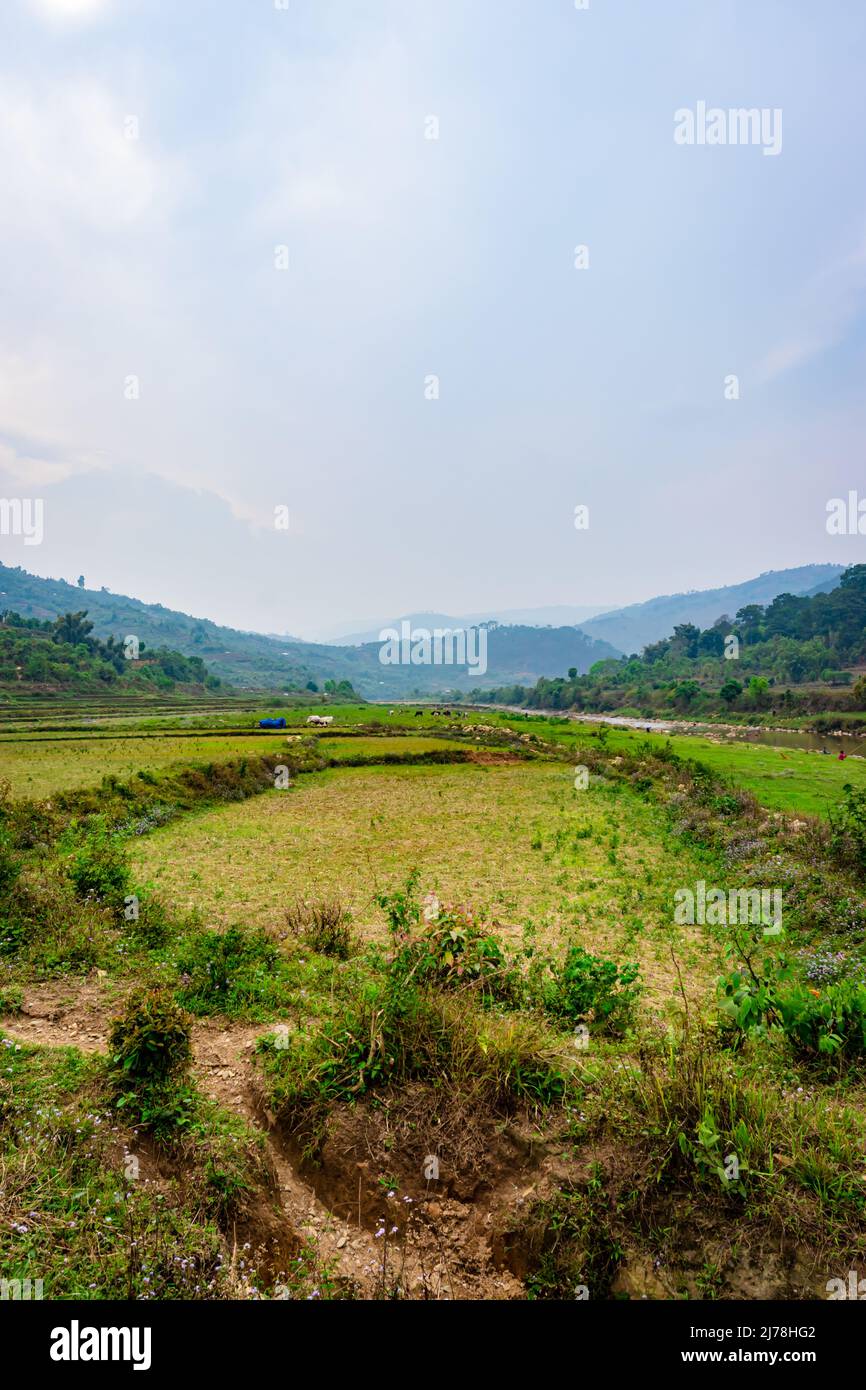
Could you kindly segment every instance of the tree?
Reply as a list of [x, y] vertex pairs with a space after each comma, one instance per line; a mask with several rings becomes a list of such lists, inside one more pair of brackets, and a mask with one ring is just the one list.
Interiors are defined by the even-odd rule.
[[568, 671], [568, 676], [570, 680], [574, 680], [577, 678], [578, 672], [576, 667], [571, 667]]
[[724, 634], [715, 627], [702, 632], [698, 644], [701, 654], [718, 657], [723, 654], [725, 647]]
[[674, 626], [673, 643], [679, 651], [687, 657], [692, 658], [697, 655], [697, 646], [700, 635], [700, 629], [691, 623], [685, 623]]
[[762, 605], [756, 604], [751, 604], [743, 607], [736, 614], [736, 624], [742, 631], [746, 644], [752, 644], [760, 640], [761, 625], [764, 617], [764, 609]]
[[87, 611], [83, 610], [75, 613], [67, 613], [56, 619], [53, 625], [55, 641], [68, 643], [72, 645], [88, 645], [88, 639], [94, 625], [87, 620]]
[[77, 582], [78, 588], [85, 588], [85, 578], [83, 575], [79, 575]]
[[733, 679], [728, 679], [722, 686], [719, 691], [719, 696], [729, 707], [742, 693], [743, 687], [739, 682]]
[[686, 680], [679, 683], [674, 690], [674, 698], [675, 702], [678, 706], [688, 708], [700, 693], [700, 686], [695, 680]]

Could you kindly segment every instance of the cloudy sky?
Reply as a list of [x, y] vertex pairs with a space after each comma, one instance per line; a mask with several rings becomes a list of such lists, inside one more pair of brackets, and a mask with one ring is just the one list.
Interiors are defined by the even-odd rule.
[[[864, 470], [866, 7], [858, 0], [592, 0], [580, 11], [571, 0], [276, 0], [102, 0], [4, 0], [0, 17], [0, 496], [44, 498], [46, 535], [40, 547], [0, 536], [0, 558], [42, 574], [76, 578], [237, 626], [310, 635], [409, 610], [474, 611], [554, 603], [615, 604], [743, 579], [773, 567], [866, 558], [866, 539], [826, 534], [826, 500], [866, 486]], [[708, 106], [781, 109], [782, 149], [676, 144], [674, 112]], [[574, 529], [576, 505], [589, 506], [589, 529]], [[739, 399], [725, 399], [729, 376], [739, 377]], [[288, 530], [275, 528], [278, 507], [289, 508]]]

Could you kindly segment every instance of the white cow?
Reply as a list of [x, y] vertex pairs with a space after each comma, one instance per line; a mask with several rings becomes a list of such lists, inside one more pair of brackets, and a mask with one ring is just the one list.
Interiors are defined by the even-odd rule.
[[306, 725], [327, 726], [333, 723], [333, 716], [326, 716], [312, 715], [307, 718]]

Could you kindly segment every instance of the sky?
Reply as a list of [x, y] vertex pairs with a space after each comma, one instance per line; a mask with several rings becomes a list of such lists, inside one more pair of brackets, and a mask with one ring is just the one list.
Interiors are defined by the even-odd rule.
[[[314, 637], [409, 611], [473, 612], [555, 604], [618, 605], [801, 564], [866, 560], [866, 538], [827, 534], [827, 501], [865, 487], [866, 250], [866, 5], [850, 0], [568, 0], [4, 0], [0, 32], [0, 497], [44, 500], [44, 539], [0, 534], [3, 563], [112, 589], [242, 628]], [[675, 114], [700, 104], [780, 113], [780, 145], [677, 143]]]

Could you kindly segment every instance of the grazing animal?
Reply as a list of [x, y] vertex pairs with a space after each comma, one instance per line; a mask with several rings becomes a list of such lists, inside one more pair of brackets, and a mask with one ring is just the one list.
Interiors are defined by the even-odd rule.
[[306, 721], [307, 725], [326, 726], [330, 725], [333, 721], [333, 716], [326, 716], [310, 715]]
[[422, 717], [423, 713], [424, 712], [420, 710], [416, 710], [415, 715], [415, 717]]

